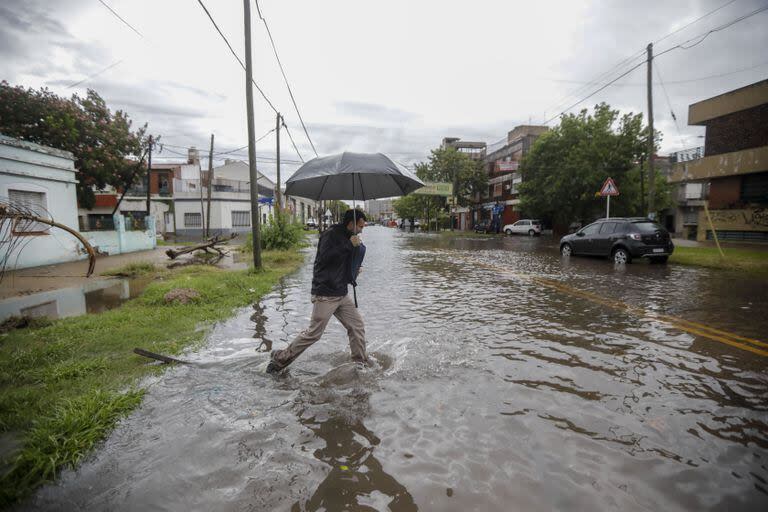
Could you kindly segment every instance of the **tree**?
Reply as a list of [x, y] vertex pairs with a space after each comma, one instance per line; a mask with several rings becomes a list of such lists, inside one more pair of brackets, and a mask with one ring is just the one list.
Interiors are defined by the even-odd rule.
[[[563, 115], [559, 126], [542, 135], [522, 163], [521, 170], [523, 181], [520, 187], [521, 209], [528, 215], [551, 220], [555, 226], [562, 228], [574, 221], [589, 222], [602, 215], [605, 205], [595, 194], [608, 176], [613, 177], [622, 194], [611, 199], [611, 213], [617, 215], [643, 215], [640, 181], [641, 177], [640, 162], [647, 160], [647, 128], [642, 125], [642, 114], [620, 114], [618, 110], [612, 110], [605, 102], [595, 106], [593, 114], [589, 115], [586, 109], [577, 114]], [[656, 189], [657, 205], [668, 204], [668, 188], [663, 184]]]
[[140, 181], [146, 173], [145, 155], [148, 144], [146, 124], [135, 131], [131, 130], [132, 122], [124, 111], [111, 112], [102, 98], [94, 91], [89, 89], [84, 99], [74, 94], [70, 99], [59, 97], [44, 87], [39, 90], [10, 85], [3, 80], [0, 84], [0, 133], [32, 142], [72, 152], [78, 174], [78, 200], [81, 206], [91, 208], [94, 202], [93, 189], [101, 190], [109, 185], [122, 190]]
[[465, 153], [460, 152], [453, 147], [432, 150], [428, 163], [421, 163], [416, 165], [416, 173], [419, 178], [428, 181], [453, 183], [454, 193], [458, 199], [459, 205], [468, 207], [472, 202], [472, 198], [476, 192], [482, 191], [487, 185], [487, 174], [484, 170], [481, 162], [472, 159]]

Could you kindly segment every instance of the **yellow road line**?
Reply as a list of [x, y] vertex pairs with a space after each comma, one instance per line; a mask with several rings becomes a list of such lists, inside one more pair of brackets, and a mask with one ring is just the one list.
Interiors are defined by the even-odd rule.
[[640, 307], [631, 305], [621, 301], [606, 299], [590, 292], [579, 290], [559, 281], [545, 278], [516, 273], [495, 265], [481, 262], [469, 262], [475, 265], [523, 279], [529, 279], [536, 283], [562, 292], [570, 295], [586, 299], [613, 309], [621, 310], [656, 319], [687, 333], [717, 341], [768, 358], [768, 350], [762, 350], [756, 347], [768, 347], [768, 343], [758, 340], [742, 336], [695, 322], [672, 316], [653, 312]]

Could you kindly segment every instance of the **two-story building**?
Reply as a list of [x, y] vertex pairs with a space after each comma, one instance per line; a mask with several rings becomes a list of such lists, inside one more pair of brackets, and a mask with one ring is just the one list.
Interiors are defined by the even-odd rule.
[[[689, 105], [688, 124], [706, 127], [704, 150], [682, 158], [674, 164], [669, 181], [678, 186], [678, 203], [675, 218], [675, 232], [685, 237], [702, 241], [713, 239], [713, 228], [721, 240], [768, 242], [768, 79]], [[706, 203], [709, 210], [709, 219], [704, 208]]]
[[519, 168], [523, 158], [529, 153], [537, 138], [549, 129], [545, 126], [522, 125], [516, 127], [507, 134], [506, 140], [489, 147], [484, 161], [488, 175], [488, 191], [476, 198], [477, 204], [477, 220], [491, 217], [491, 212], [497, 204], [504, 207], [500, 218], [501, 225], [510, 224], [520, 219], [518, 188], [522, 180]]

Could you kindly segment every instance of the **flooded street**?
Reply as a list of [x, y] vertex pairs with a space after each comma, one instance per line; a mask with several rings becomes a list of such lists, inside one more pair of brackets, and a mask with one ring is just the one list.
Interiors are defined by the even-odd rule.
[[574, 510], [768, 510], [768, 345], [768, 281], [748, 275], [681, 266], [639, 263], [620, 268], [605, 260], [578, 258], [562, 260], [550, 238], [456, 238], [406, 233], [373, 226], [362, 235], [368, 249], [358, 295], [375, 368], [357, 371], [350, 363], [346, 333], [334, 319], [323, 338], [294, 363], [287, 375], [276, 378], [264, 374], [268, 355], [254, 351], [262, 341], [281, 349], [307, 324], [311, 310], [309, 293], [314, 247], [302, 268], [263, 299], [215, 328], [203, 350], [185, 356], [195, 364], [175, 367], [150, 382], [143, 406], [119, 426], [100, 450], [76, 472], [65, 472], [59, 484], [41, 489], [26, 505], [29, 510], [388, 510], [525, 511]]

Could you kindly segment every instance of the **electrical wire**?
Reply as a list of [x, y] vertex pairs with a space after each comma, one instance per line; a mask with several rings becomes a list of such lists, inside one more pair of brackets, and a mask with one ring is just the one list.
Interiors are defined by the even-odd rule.
[[[246, 66], [237, 54], [226, 37], [220, 29], [205, 5], [201, 0], [197, 0], [199, 4], [206, 14], [216, 30], [224, 41], [235, 58], [243, 69], [245, 71]], [[268, 98], [264, 92], [256, 82], [252, 78], [251, 81], [264, 99], [275, 113], [280, 113]]]
[[291, 142], [294, 149], [302, 163], [306, 161], [304, 159], [303, 157], [299, 151], [297, 146], [288, 127], [285, 123], [284, 120], [282, 124], [282, 125], [285, 129]]
[[66, 87], [68, 89], [73, 88], [85, 82], [89, 81], [107, 71], [115, 67], [124, 61], [124, 59], [120, 59], [107, 67], [77, 82], [71, 84]]
[[123, 18], [111, 7], [107, 3], [102, 0], [97, 0], [105, 7], [116, 17], [124, 24], [132, 30], [143, 39], [145, 37], [134, 27]]
[[670, 112], [670, 114], [674, 122], [678, 135], [680, 146], [684, 151], [688, 149], [685, 144], [683, 136], [676, 116], [669, 96], [665, 85], [661, 75], [658, 63], [657, 62], [653, 69], [657, 76], [662, 87]]
[[733, 3], [738, 0], [730, 0], [724, 4], [711, 11], [710, 11], [689, 23], [678, 29], [666, 35], [661, 38], [654, 41], [654, 45], [678, 33], [696, 23]]
[[310, 136], [296, 101], [288, 80], [282, 64], [277, 51], [275, 43], [268, 24], [261, 12], [258, 0], [254, 0], [256, 6], [257, 12], [265, 27], [275, 56], [288, 91], [304, 132], [316, 157], [318, 153]]

